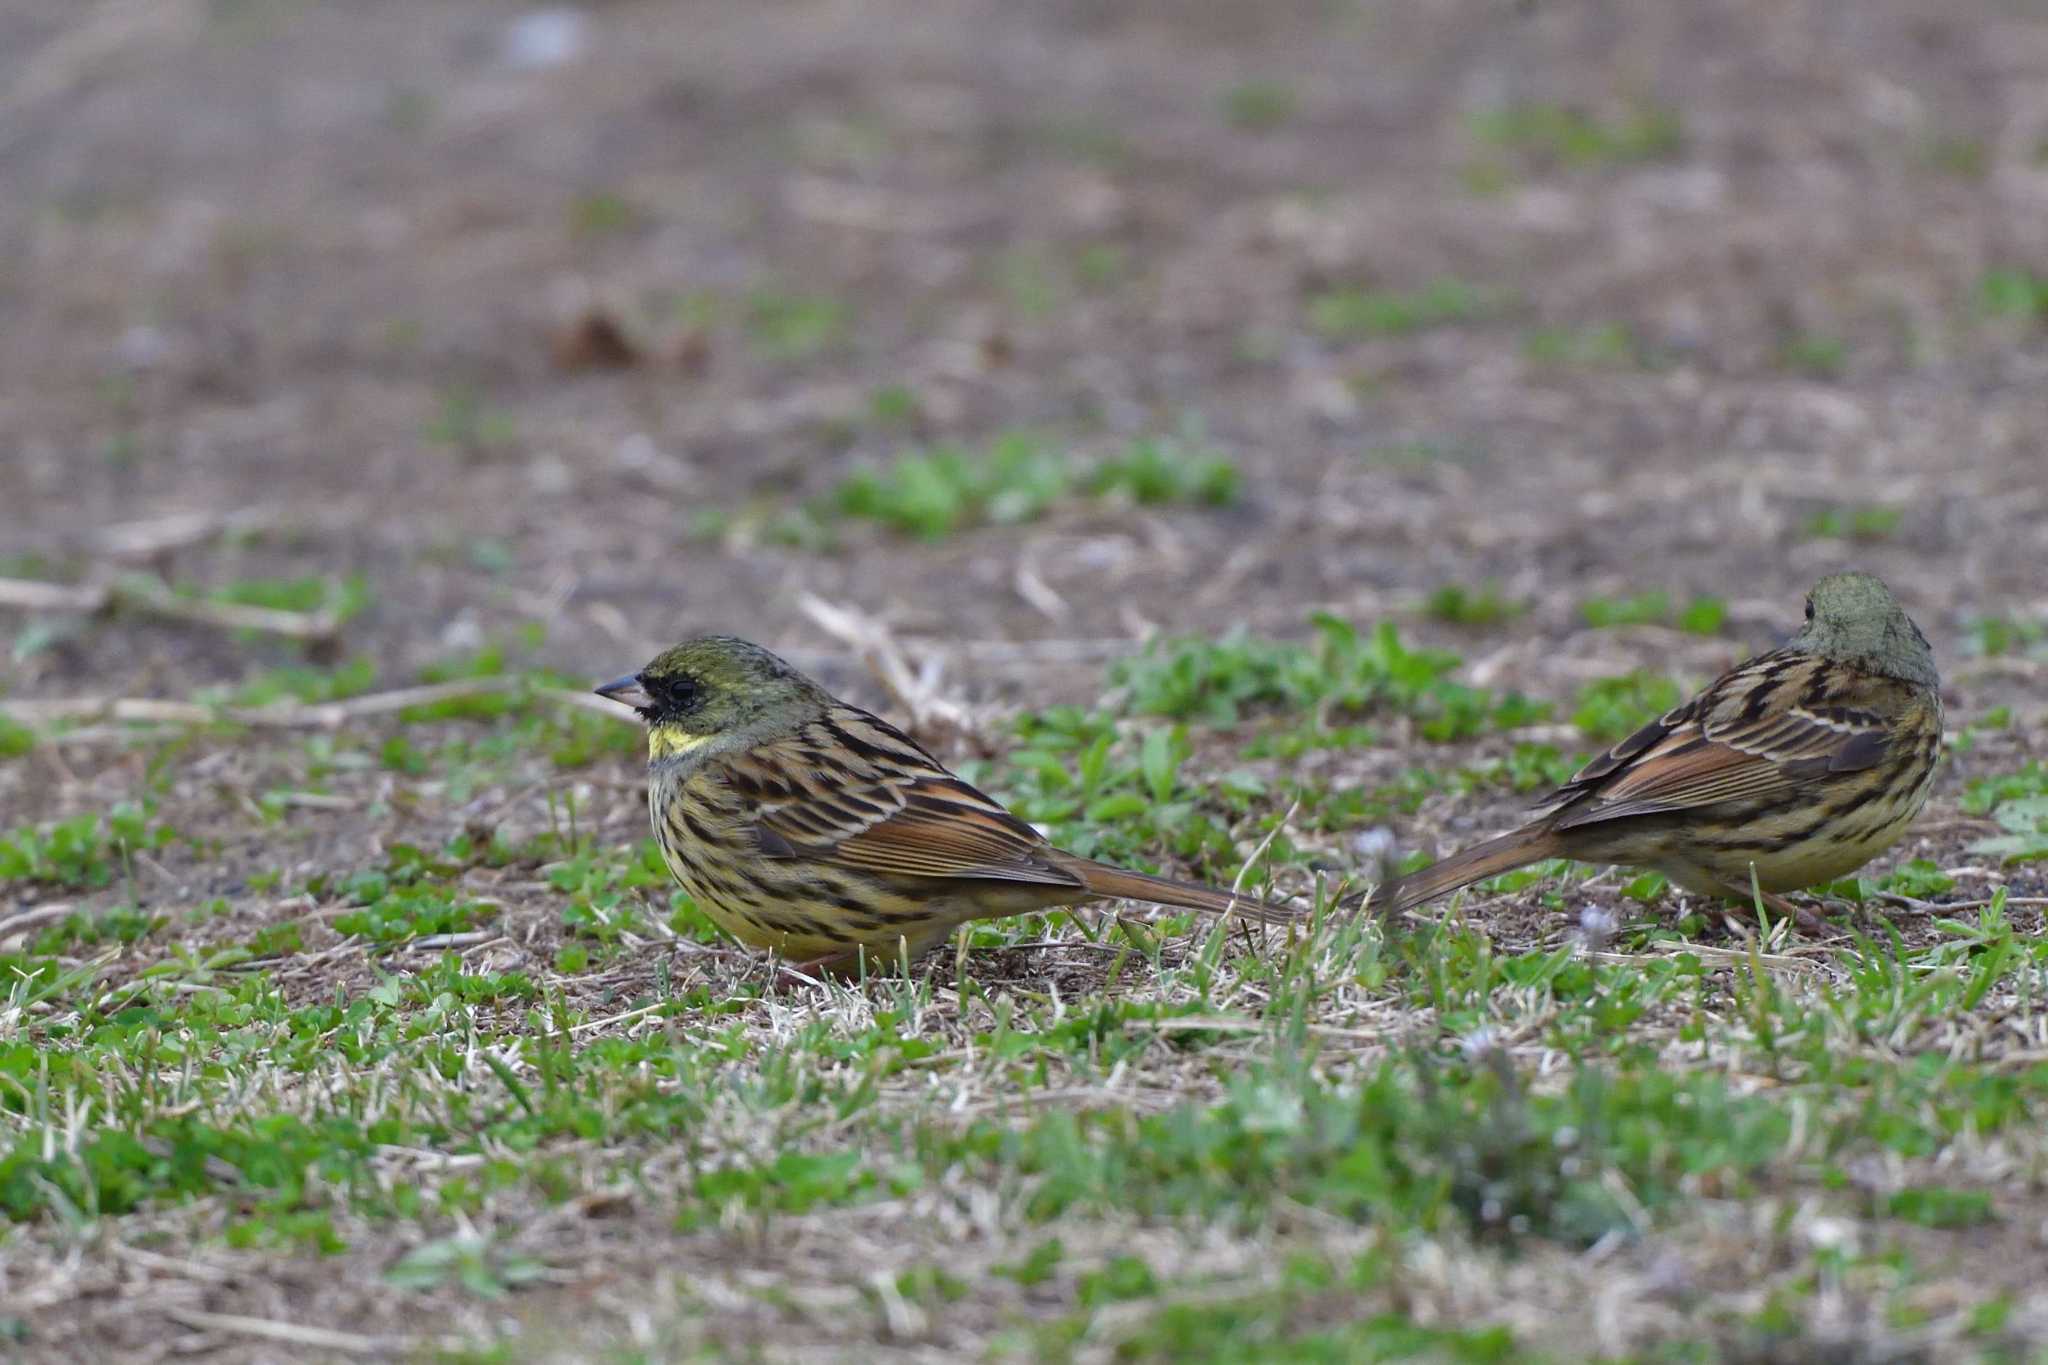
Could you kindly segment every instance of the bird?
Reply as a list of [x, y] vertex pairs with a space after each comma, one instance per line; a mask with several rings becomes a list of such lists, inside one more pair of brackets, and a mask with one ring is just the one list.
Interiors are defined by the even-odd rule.
[[1375, 888], [1366, 903], [1391, 915], [1485, 879], [1552, 857], [1655, 870], [1677, 886], [1701, 895], [1750, 901], [1754, 890], [1769, 909], [1813, 931], [1826, 928], [1819, 915], [1779, 894], [1845, 877], [1896, 843], [1926, 803], [1940, 754], [1943, 711], [1931, 645], [1883, 582], [1868, 573], [1850, 572], [1823, 577], [1806, 596], [1804, 625], [1781, 647], [1739, 663], [1689, 699], [1622, 740], [1535, 804], [1550, 809], [1530, 823]]
[[954, 774], [909, 736], [874, 714], [842, 701], [772, 652], [732, 635], [704, 635], [669, 648], [640, 669], [594, 690], [635, 710], [648, 727], [648, 804], [656, 842], [671, 875], [720, 928], [745, 944], [770, 950], [806, 969], [846, 977], [916, 958], [966, 922], [1118, 897], [1280, 925], [1295, 922], [1300, 911], [1207, 886], [1122, 869], [1056, 848], [1039, 831]]

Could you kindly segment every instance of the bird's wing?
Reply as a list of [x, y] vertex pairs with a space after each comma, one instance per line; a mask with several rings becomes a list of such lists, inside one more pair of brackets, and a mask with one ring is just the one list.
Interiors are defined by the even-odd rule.
[[1079, 888], [1080, 879], [1054, 862], [1050, 845], [1032, 827], [953, 774], [906, 735], [879, 718], [843, 703], [792, 736], [760, 745], [725, 760], [724, 782], [752, 810], [757, 843], [764, 856], [828, 862], [867, 872], [927, 877], [987, 879]]
[[1588, 765], [1553, 795], [1562, 804], [1551, 826], [1559, 830], [1628, 816], [1697, 808], [1726, 802], [1766, 800], [1799, 790], [1827, 774], [1869, 768], [1881, 761], [1890, 743], [1891, 726], [1885, 715], [1837, 701], [1819, 661], [1806, 656], [1768, 655], [1732, 670], [1696, 697], [1643, 728]]

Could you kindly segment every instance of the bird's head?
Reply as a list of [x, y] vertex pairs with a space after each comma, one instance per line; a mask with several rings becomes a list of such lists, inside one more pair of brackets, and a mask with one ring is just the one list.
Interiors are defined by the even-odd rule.
[[657, 759], [699, 748], [708, 742], [726, 738], [754, 741], [783, 733], [819, 713], [829, 699], [816, 684], [771, 652], [736, 637], [713, 635], [688, 640], [660, 654], [638, 671], [595, 689], [598, 694], [633, 707], [649, 725], [650, 756]]
[[1940, 684], [1930, 644], [1881, 580], [1866, 573], [1852, 572], [1828, 576], [1818, 581], [1807, 597], [1805, 623], [1792, 642], [1798, 648], [1892, 678], [1934, 688]]

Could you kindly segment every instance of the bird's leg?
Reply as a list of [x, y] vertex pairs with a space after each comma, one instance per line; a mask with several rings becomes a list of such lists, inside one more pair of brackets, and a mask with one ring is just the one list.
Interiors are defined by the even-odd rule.
[[1761, 898], [1766, 906], [1781, 916], [1790, 915], [1804, 932], [1815, 934], [1834, 933], [1834, 927], [1816, 910], [1774, 893], [1762, 893]]
[[[769, 987], [772, 993], [793, 992], [829, 980], [843, 983], [860, 979], [863, 953], [856, 949], [851, 952], [824, 956], [795, 962], [775, 961]], [[867, 965], [871, 973], [879, 965], [870, 957]]]
[[926, 949], [925, 944], [915, 944], [906, 952], [900, 943], [896, 952], [886, 952], [871, 946], [857, 946], [847, 951], [789, 963], [777, 963], [776, 976], [783, 985], [793, 988], [814, 984], [822, 977], [843, 983], [856, 983], [863, 978], [887, 975], [894, 971], [907, 971], [908, 965], [922, 956]]
[[1743, 889], [1729, 888], [1725, 894], [1752, 908], [1759, 903], [1776, 915], [1793, 920], [1805, 933], [1820, 934], [1832, 932], [1834, 928], [1813, 909], [1790, 900], [1782, 895], [1757, 889]]

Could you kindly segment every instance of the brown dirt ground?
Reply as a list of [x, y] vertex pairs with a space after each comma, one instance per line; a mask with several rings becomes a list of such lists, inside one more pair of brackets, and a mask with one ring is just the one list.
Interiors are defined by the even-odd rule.
[[[1400, 621], [1406, 637], [1460, 651], [1478, 680], [1545, 698], [1638, 665], [1701, 679], [1790, 624], [1813, 577], [1853, 565], [1891, 580], [1937, 647], [1954, 724], [2009, 705], [2019, 722], [1952, 764], [1908, 853], [1963, 864], [1962, 780], [2048, 754], [2048, 662], [1973, 654], [1975, 617], [2048, 617], [2048, 347], [2039, 328], [1977, 315], [1976, 282], [1998, 265], [2048, 273], [2048, 19], [2016, 0], [1722, 0], [1662, 8], [1590, 3], [1270, 3], [591, 3], [581, 55], [544, 70], [506, 62], [508, 7], [471, 0], [210, 0], [60, 6], [0, 3], [0, 556], [88, 578], [111, 570], [107, 527], [175, 514], [261, 511], [267, 532], [207, 539], [151, 561], [179, 581], [363, 573], [375, 598], [342, 642], [394, 681], [457, 648], [543, 620], [543, 663], [606, 678], [689, 630], [728, 627], [783, 649], [872, 705], [890, 700], [796, 605], [806, 591], [888, 620], [913, 656], [945, 659], [945, 691], [977, 704], [1089, 699], [1105, 658], [1151, 632], [1303, 634], [1308, 611]], [[1192, 423], [1240, 462], [1247, 493], [1228, 510], [1064, 508], [1048, 520], [921, 545], [856, 529], [829, 555], [694, 533], [696, 514], [801, 498], [905, 444], [1037, 427], [1091, 450]], [[10, 698], [185, 697], [299, 658], [292, 646], [126, 614], [34, 620], [39, 647], [0, 663]], [[224, 840], [220, 859], [165, 866], [163, 895], [232, 898], [224, 940], [294, 911], [240, 890], [278, 844], [236, 804], [298, 758], [298, 743], [196, 741], [166, 819]], [[1579, 168], [1516, 160], [1498, 193], [1471, 189], [1475, 109], [1547, 102], [1618, 116], [1652, 99], [1683, 119], [1677, 156]], [[476, 817], [541, 828], [531, 789], [372, 817], [369, 779], [349, 806], [293, 814], [291, 863], [354, 866], [397, 837], [428, 843]], [[1304, 300], [1333, 284], [1409, 289], [1448, 275], [1513, 293], [1500, 315], [1405, 336], [1334, 342], [1305, 327]], [[0, 767], [0, 827], [103, 807], [140, 781], [144, 755], [82, 743]], [[679, 300], [762, 290], [839, 299], [851, 320], [842, 344], [798, 360], [763, 353], [728, 312], [694, 333]], [[122, 1278], [157, 1272], [109, 1260], [38, 1314], [77, 1315], [79, 1349], [226, 1350], [202, 1329], [121, 1318]], [[1652, 588], [1728, 599], [1730, 638], [1583, 628], [1579, 602]], [[290, 1303], [319, 1322], [394, 1309], [336, 1300], [334, 1268], [306, 1261], [272, 1284], [209, 1289], [208, 1303], [260, 1316]], [[1656, 368], [1541, 364], [1523, 350], [1531, 329], [1612, 323], [1663, 359]], [[629, 369], [565, 373], [550, 350], [586, 299], [622, 321], [644, 353]], [[1429, 621], [1418, 608], [1433, 587], [1492, 579], [1531, 610], [1484, 632]], [[1512, 802], [1441, 796], [1397, 831], [1404, 843], [1452, 845], [1513, 818]], [[1249, 81], [1283, 82], [1299, 107], [1270, 132], [1232, 127], [1223, 92]], [[1802, 533], [1817, 510], [1864, 503], [1899, 509], [1895, 531], [1863, 541]], [[465, 450], [426, 437], [452, 393], [470, 394], [503, 429]], [[1401, 746], [1311, 759], [1319, 781], [1373, 781], [1418, 760]], [[1085, 957], [1014, 953], [987, 967], [1082, 989], [1101, 978]], [[1487, 909], [1504, 943], [1551, 941], [1564, 931], [1531, 900]], [[594, 777], [619, 838], [640, 818], [628, 764]], [[899, 384], [920, 398], [912, 431], [869, 421], [869, 394]], [[1781, 363], [1801, 336], [1843, 343], [1832, 376]], [[1120, 252], [1110, 281], [1076, 283], [1074, 261], [1101, 246]], [[633, 1295], [630, 1219], [614, 1282], [575, 1293]], [[1044, 309], [1002, 282], [1036, 270], [1054, 281]], [[1459, 763], [1505, 742], [1427, 750], [1422, 761]]]

